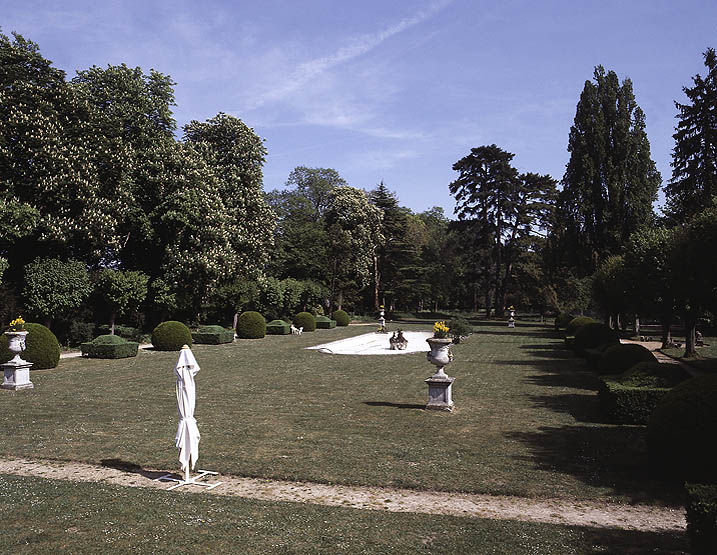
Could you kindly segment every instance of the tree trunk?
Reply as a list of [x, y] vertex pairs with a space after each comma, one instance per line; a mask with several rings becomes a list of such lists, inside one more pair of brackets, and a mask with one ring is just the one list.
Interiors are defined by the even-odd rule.
[[115, 333], [115, 328], [116, 312], [112, 311], [110, 318], [110, 335], [114, 335]]
[[697, 355], [695, 345], [695, 331], [696, 323], [695, 319], [691, 318], [685, 321], [685, 351], [683, 357], [688, 358], [694, 357]]
[[[341, 310], [342, 309], [343, 295], [343, 291], [341, 288], [338, 292], [337, 300], [337, 304], [338, 306], [337, 310]], [[330, 312], [331, 311], [331, 307], [329, 307]]]
[[239, 313], [237, 312], [235, 312], [233, 318], [233, 329], [236, 330], [238, 322]]
[[378, 258], [375, 254], [373, 258], [374, 266], [374, 294], [375, 310], [378, 311], [380, 303], [379, 300], [380, 278], [378, 266]]
[[49, 328], [50, 330], [51, 324], [52, 319], [48, 317], [49, 318], [45, 318], [44, 323], [45, 327]]
[[634, 326], [634, 330], [635, 336], [639, 336], [640, 334], [640, 320], [639, 315], [635, 314]]
[[477, 286], [474, 286], [473, 291], [473, 312], [476, 313], [478, 312], [478, 290]]
[[662, 348], [667, 348], [672, 341], [671, 336], [671, 319], [661, 319], [662, 341]]

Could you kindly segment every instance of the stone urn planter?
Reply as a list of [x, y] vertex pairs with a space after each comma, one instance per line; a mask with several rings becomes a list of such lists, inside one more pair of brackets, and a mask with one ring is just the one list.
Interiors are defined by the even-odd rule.
[[427, 354], [427, 360], [438, 368], [436, 372], [429, 378], [424, 381], [429, 386], [429, 397], [426, 408], [431, 410], [452, 411], [454, 404], [452, 400], [452, 385], [455, 379], [448, 376], [443, 369], [452, 361], [453, 357], [450, 351], [450, 346], [453, 341], [449, 338], [437, 338], [433, 337], [426, 339], [431, 349]]
[[35, 388], [29, 378], [29, 369], [33, 364], [22, 359], [21, 354], [26, 348], [25, 340], [28, 333], [27, 331], [9, 331], [4, 333], [8, 339], [8, 349], [14, 356], [9, 362], [2, 364], [4, 381], [0, 387], [11, 390], [30, 389]]
[[431, 349], [431, 351], [427, 353], [427, 360], [429, 362], [437, 367], [437, 372], [431, 377], [436, 378], [448, 378], [443, 369], [452, 361], [453, 356], [450, 350], [450, 346], [452, 343], [452, 339], [448, 338], [428, 338], [427, 341]]
[[26, 349], [26, 337], [28, 333], [27, 331], [8, 331], [4, 333], [8, 339], [8, 349], [14, 356], [10, 362], [24, 362], [20, 355]]

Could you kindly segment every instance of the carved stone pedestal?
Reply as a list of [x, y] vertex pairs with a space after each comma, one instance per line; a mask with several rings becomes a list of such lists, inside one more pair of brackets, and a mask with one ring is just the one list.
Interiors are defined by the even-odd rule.
[[14, 359], [4, 364], [0, 365], [3, 369], [4, 373], [4, 381], [0, 387], [4, 389], [14, 390], [33, 389], [35, 385], [30, 381], [29, 372], [32, 363], [20, 359], [19, 361]]
[[429, 387], [428, 398], [428, 402], [425, 409], [434, 410], [438, 410], [452, 412], [454, 404], [452, 398], [452, 385], [455, 379], [454, 377], [438, 377], [432, 376], [424, 381]]

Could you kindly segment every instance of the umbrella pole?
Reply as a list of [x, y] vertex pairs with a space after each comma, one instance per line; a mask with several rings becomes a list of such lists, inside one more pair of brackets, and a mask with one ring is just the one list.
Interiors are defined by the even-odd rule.
[[184, 481], [188, 483], [189, 481], [190, 483], [190, 473], [189, 464], [187, 464], [185, 471], [185, 479]]

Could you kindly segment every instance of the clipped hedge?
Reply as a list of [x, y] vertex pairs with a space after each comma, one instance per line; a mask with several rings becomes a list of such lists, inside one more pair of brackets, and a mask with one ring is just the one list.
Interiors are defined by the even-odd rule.
[[473, 333], [473, 327], [465, 318], [457, 317], [450, 320], [448, 324], [450, 336], [453, 338], [453, 343], [460, 343], [462, 337], [467, 337]]
[[595, 320], [589, 317], [585, 316], [579, 316], [574, 318], [567, 324], [566, 329], [565, 335], [575, 337], [579, 329], [584, 326], [591, 323], [595, 323]]
[[197, 331], [191, 332], [192, 340], [194, 344], [205, 344], [214, 345], [234, 342], [234, 331], [217, 325], [208, 325], [200, 327]]
[[575, 316], [571, 314], [566, 312], [562, 312], [557, 315], [555, 319], [554, 325], [556, 332], [562, 329], [566, 329], [569, 324], [575, 317]]
[[325, 316], [321, 315], [316, 317], [315, 322], [316, 320], [316, 329], [331, 329], [337, 327], [337, 322]]
[[[51, 369], [57, 367], [60, 357], [60, 348], [59, 343], [56, 337], [48, 328], [43, 325], [35, 323], [27, 323], [23, 326], [28, 333], [25, 340], [26, 348], [21, 354], [21, 358], [29, 362], [34, 363], [30, 370], [47, 369]], [[3, 334], [0, 338], [0, 362], [8, 362], [14, 355], [9, 351], [7, 337]]]
[[[120, 325], [115, 326], [114, 334], [130, 341], [140, 341], [142, 334], [141, 330], [137, 328], [128, 326]], [[99, 331], [104, 334], [109, 334], [110, 330], [110, 325], [99, 325]]]
[[717, 552], [717, 485], [707, 484], [698, 484], [686, 483], [687, 499], [686, 506], [687, 533], [690, 541], [691, 553], [702, 555], [711, 555]]
[[595, 349], [604, 345], [612, 345], [620, 343], [617, 331], [611, 329], [605, 324], [596, 322], [592, 322], [579, 327], [575, 334], [575, 339], [573, 343], [572, 348], [579, 353], [584, 353], [586, 349]]
[[657, 363], [658, 361], [654, 354], [642, 345], [636, 344], [619, 344], [608, 347], [604, 352], [598, 363], [597, 371], [601, 374], [621, 374], [641, 362]]
[[266, 333], [269, 335], [286, 335], [290, 334], [290, 324], [282, 320], [273, 320], [266, 325]]
[[303, 328], [303, 332], [311, 332], [315, 331], [316, 327], [316, 320], [312, 314], [308, 312], [300, 312], [294, 317], [293, 324], [296, 328]]
[[191, 332], [187, 326], [183, 323], [178, 321], [165, 321], [156, 326], [152, 333], [152, 344], [155, 349], [161, 351], [180, 351], [183, 345], [192, 346], [192, 337]]
[[238, 319], [236, 331], [239, 338], [244, 339], [260, 339], [266, 336], [266, 320], [260, 313], [253, 311], [246, 311], [241, 314]]
[[336, 310], [333, 314], [333, 319], [336, 321], [336, 325], [340, 327], [344, 327], [349, 325], [350, 318], [347, 312], [343, 310]]
[[582, 353], [586, 360], [587, 365], [590, 370], [597, 371], [599, 363], [605, 351], [609, 348], [613, 346], [612, 344], [606, 344], [595, 347], [597, 348], [585, 349]]
[[714, 467], [717, 449], [714, 439], [717, 432], [717, 374], [699, 376], [689, 379], [674, 387], [656, 407], [649, 421], [647, 439], [650, 465], [657, 471], [674, 480], [713, 484], [717, 482], [717, 474]]
[[116, 335], [100, 335], [91, 342], [81, 343], [81, 349], [82, 355], [91, 358], [114, 359], [125, 358], [137, 356], [139, 343], [137, 342], [130, 342], [123, 338]]
[[598, 394], [601, 408], [606, 416], [614, 423], [627, 424], [647, 424], [654, 409], [665, 397], [670, 389], [690, 377], [682, 368], [674, 364], [662, 364], [658, 362], [641, 362], [622, 374], [603, 379]]

